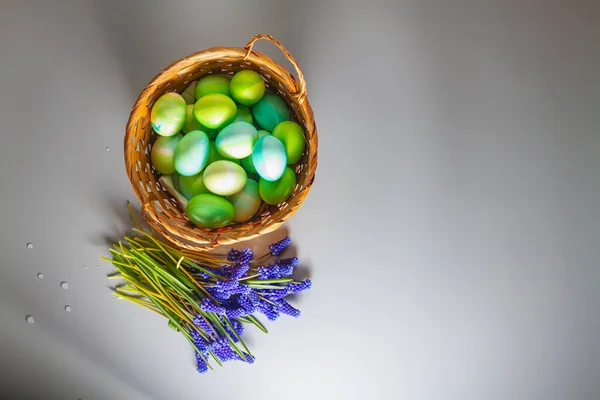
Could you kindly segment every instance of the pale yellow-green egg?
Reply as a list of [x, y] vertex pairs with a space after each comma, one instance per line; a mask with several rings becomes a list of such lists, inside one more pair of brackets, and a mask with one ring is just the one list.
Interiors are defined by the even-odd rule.
[[229, 158], [240, 159], [248, 156], [252, 153], [252, 149], [254, 144], [258, 138], [258, 133], [256, 129], [252, 124], [242, 121], [238, 121], [230, 124], [220, 131], [215, 141], [216, 147], [219, 153], [224, 156]]
[[228, 199], [233, 205], [235, 209], [235, 213], [233, 221], [238, 222], [242, 222], [246, 221], [256, 214], [259, 209], [262, 202], [259, 192], [258, 184], [255, 180], [248, 179], [243, 189], [239, 192], [228, 197]]
[[195, 93], [195, 87], [198, 81], [194, 81], [187, 87], [181, 95], [184, 99], [186, 103], [186, 104], [191, 105], [195, 104], [196, 100]]
[[285, 121], [278, 124], [273, 131], [273, 136], [282, 141], [285, 147], [287, 156], [288, 164], [293, 164], [299, 161], [305, 149], [305, 140], [303, 130], [301, 126], [295, 122], [291, 121]]
[[207, 165], [209, 165], [216, 161], [223, 160], [225, 160], [233, 162], [237, 164], [241, 164], [240, 160], [228, 158], [222, 155], [217, 151], [216, 146], [214, 141], [211, 141], [209, 145], [209, 154], [208, 158]]
[[228, 76], [218, 75], [209, 75], [200, 79], [197, 83], [195, 87], [195, 96], [197, 100], [207, 95], [212, 94], [222, 94], [229, 97], [230, 95], [230, 79]]
[[151, 161], [156, 170], [161, 174], [167, 175], [175, 172], [174, 157], [175, 150], [177, 145], [182, 138], [182, 134], [178, 134], [171, 136], [159, 136], [153, 145], [151, 151]]
[[180, 132], [184, 125], [186, 120], [186, 103], [182, 96], [177, 93], [168, 93], [161, 96], [153, 105], [150, 118], [152, 127], [160, 136], [171, 136]]
[[230, 161], [220, 160], [212, 163], [204, 169], [203, 181], [205, 186], [213, 193], [223, 196], [227, 196], [235, 194], [243, 189], [247, 180], [247, 175], [244, 169], [239, 165]]

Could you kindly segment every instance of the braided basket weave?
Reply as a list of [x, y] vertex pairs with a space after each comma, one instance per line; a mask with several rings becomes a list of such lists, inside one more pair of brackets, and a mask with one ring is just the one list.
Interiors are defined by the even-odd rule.
[[[168, 66], [151, 81], [141, 93], [132, 110], [127, 124], [124, 147], [126, 169], [135, 194], [142, 204], [142, 216], [152, 227], [178, 246], [192, 250], [210, 250], [220, 245], [229, 244], [251, 239], [275, 230], [294, 214], [306, 196], [313, 182], [317, 163], [317, 151], [318, 141], [313, 112], [306, 97], [306, 83], [298, 64], [282, 44], [270, 35], [256, 35], [244, 48], [217, 47], [192, 54]], [[267, 89], [283, 98], [292, 111], [293, 119], [304, 128], [306, 143], [305, 153], [296, 165], [297, 184], [289, 200], [276, 206], [262, 205], [258, 212], [251, 220], [217, 229], [205, 229], [197, 227], [191, 223], [178, 203], [158, 181], [159, 175], [150, 162], [150, 149], [157, 136], [150, 124], [150, 112], [155, 101], [164, 94], [170, 92], [182, 93], [191, 83], [208, 74], [232, 74], [243, 69], [250, 69], [259, 73], [265, 81]], [[261, 39], [267, 39], [277, 46], [296, 69], [298, 80], [293, 77], [287, 69], [264, 54], [252, 50], [254, 43]]]

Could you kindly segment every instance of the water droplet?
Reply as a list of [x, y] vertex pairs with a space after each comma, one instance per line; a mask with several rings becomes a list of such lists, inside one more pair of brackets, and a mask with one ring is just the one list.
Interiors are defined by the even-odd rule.
[[26, 318], [26, 322], [29, 324], [33, 324], [35, 321], [34, 317], [30, 315], [27, 315]]
[[84, 269], [88, 270], [86, 269], [88, 269], [87, 265], [83, 265]]
[[64, 309], [66, 310], [64, 311], [68, 313], [72, 311], [72, 308], [68, 305], [66, 305]]
[[67, 290], [69, 287], [68, 282], [64, 281], [60, 283], [60, 287], [65, 290]]
[[39, 279], [43, 279], [44, 277], [43, 273], [38, 273], [37, 276]]
[[96, 268], [100, 268], [100, 265], [97, 265]]
[[27, 243], [27, 247], [28, 249], [32, 249], [33, 248], [33, 244], [31, 243]]
[[110, 151], [110, 148], [108, 147], [106, 147], [106, 151]]

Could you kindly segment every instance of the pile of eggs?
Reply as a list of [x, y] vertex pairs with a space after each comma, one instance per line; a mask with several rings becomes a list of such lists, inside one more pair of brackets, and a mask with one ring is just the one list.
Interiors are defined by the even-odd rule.
[[305, 149], [305, 137], [302, 127], [291, 120], [291, 113], [284, 101], [277, 95], [266, 91], [265, 83], [257, 72], [243, 69], [232, 76], [208, 75], [193, 83], [181, 94], [169, 92], [158, 98], [151, 110], [151, 126], [159, 136], [151, 148], [151, 161], [156, 171], [162, 175], [160, 181], [183, 206], [190, 221], [201, 228], [221, 228], [233, 222], [238, 223], [249, 220], [257, 213], [263, 203], [277, 205], [289, 199], [297, 183], [293, 165], [299, 161]]

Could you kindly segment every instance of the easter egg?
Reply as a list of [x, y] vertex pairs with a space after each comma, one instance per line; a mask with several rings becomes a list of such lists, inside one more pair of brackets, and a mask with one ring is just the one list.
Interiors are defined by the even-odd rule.
[[202, 78], [196, 83], [195, 90], [195, 96], [197, 100], [207, 95], [212, 94], [222, 94], [226, 96], [230, 96], [230, 78], [226, 76], [218, 75], [209, 75]]
[[265, 82], [257, 72], [250, 70], [243, 70], [236, 73], [231, 80], [230, 87], [231, 95], [236, 102], [246, 106], [250, 106], [258, 102], [263, 96], [265, 92]]
[[179, 191], [185, 198], [189, 200], [197, 195], [205, 193], [209, 193], [209, 191], [204, 184], [203, 179], [203, 171], [191, 176], [179, 176]]
[[200, 130], [206, 133], [210, 140], [213, 140], [217, 134], [217, 130], [208, 128], [199, 123], [195, 118], [193, 114], [193, 109], [194, 105], [186, 105], [186, 122], [182, 130], [183, 133], [188, 133], [194, 130]]
[[289, 164], [294, 164], [299, 160], [305, 148], [305, 140], [302, 127], [294, 121], [283, 121], [274, 128], [272, 135], [282, 141], [285, 147], [288, 161]]
[[199, 99], [195, 104], [193, 109], [194, 117], [203, 125], [212, 129], [218, 129], [232, 121], [233, 121], [237, 113], [237, 108], [232, 99], [222, 94], [208, 94]]
[[[253, 174], [257, 174], [257, 172], [254, 166], [252, 159], [252, 155], [249, 155], [241, 160], [241, 164], [244, 169], [249, 173]], [[264, 136], [271, 135], [271, 133], [265, 130], [258, 130], [258, 135], [259, 139]]]
[[248, 179], [245, 186], [240, 192], [228, 197], [228, 199], [233, 205], [235, 210], [235, 214], [232, 221], [239, 222], [243, 222], [249, 219], [256, 214], [262, 203], [258, 188], [258, 184], [255, 180]]
[[237, 159], [233, 159], [225, 157], [218, 152], [214, 141], [211, 141], [209, 145], [209, 154], [208, 158], [207, 165], [209, 165], [216, 161], [223, 160], [225, 160], [233, 162], [237, 164], [238, 164], [242, 163]]
[[186, 104], [191, 105], [195, 104], [196, 100], [197, 100], [195, 96], [195, 88], [197, 81], [193, 81], [181, 94], [181, 95], [186, 103]]
[[203, 179], [204, 185], [213, 193], [223, 196], [228, 196], [237, 193], [243, 189], [247, 180], [247, 174], [241, 166], [230, 161], [224, 160], [220, 160], [214, 162], [207, 167], [204, 172]]
[[268, 181], [275, 181], [281, 178], [287, 164], [287, 158], [284, 145], [280, 140], [271, 135], [267, 135], [259, 139], [255, 144], [252, 151], [252, 160], [254, 168], [260, 177]]
[[241, 105], [237, 105], [237, 114], [235, 119], [234, 122], [242, 121], [247, 122], [251, 124], [253, 123], [253, 120], [252, 113], [248, 107]]
[[215, 141], [216, 147], [219, 153], [224, 156], [229, 158], [240, 159], [246, 157], [251, 154], [254, 144], [258, 138], [258, 132], [254, 126], [247, 122], [240, 121], [232, 123], [227, 126], [220, 131]]
[[175, 149], [174, 161], [175, 169], [181, 176], [191, 176], [196, 174], [202, 170], [206, 164], [208, 158], [209, 146], [209, 140], [206, 134], [201, 131], [192, 131], [187, 134], [180, 140]]
[[167, 175], [175, 172], [174, 157], [175, 150], [177, 145], [183, 136], [180, 133], [172, 136], [159, 136], [153, 145], [151, 151], [151, 160], [152, 164], [159, 173]]
[[296, 176], [292, 168], [286, 167], [281, 179], [274, 181], [268, 181], [262, 178], [259, 181], [259, 193], [264, 202], [271, 205], [277, 205], [289, 199], [296, 185]]
[[223, 227], [231, 222], [235, 214], [235, 210], [232, 204], [226, 199], [213, 194], [205, 193], [193, 197], [188, 203], [186, 209], [186, 213], [191, 222], [199, 227], [215, 229]]
[[267, 92], [259, 102], [254, 105], [253, 110], [253, 115], [256, 122], [263, 128], [272, 132], [276, 125], [282, 122], [290, 119], [290, 112], [285, 103], [279, 96]]
[[168, 93], [161, 96], [153, 105], [150, 118], [152, 127], [160, 136], [172, 136], [178, 133], [184, 126], [186, 118], [186, 104], [184, 99], [178, 93]]

